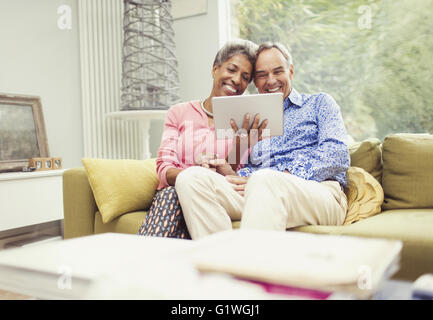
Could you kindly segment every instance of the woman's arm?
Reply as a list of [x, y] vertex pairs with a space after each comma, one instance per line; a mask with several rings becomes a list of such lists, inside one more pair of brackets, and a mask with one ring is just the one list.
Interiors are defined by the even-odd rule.
[[177, 175], [184, 169], [172, 168], [168, 168], [166, 172], [166, 180], [168, 185], [173, 186], [174, 186], [176, 181]]
[[178, 123], [175, 110], [172, 108], [168, 110], [164, 125], [161, 143], [158, 150], [157, 165], [157, 173], [160, 181], [160, 185], [166, 187], [170, 185], [174, 185], [175, 177], [177, 174], [174, 177], [172, 172], [169, 179], [168, 171], [177, 170], [181, 171], [180, 166], [177, 154], [177, 146], [180, 133], [179, 134]]

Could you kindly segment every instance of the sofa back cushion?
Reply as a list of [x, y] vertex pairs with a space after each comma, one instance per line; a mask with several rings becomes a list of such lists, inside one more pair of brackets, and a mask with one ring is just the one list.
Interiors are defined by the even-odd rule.
[[381, 147], [381, 143], [379, 139], [374, 138], [370, 138], [361, 142], [355, 143], [349, 146], [349, 149], [352, 167], [358, 167], [363, 169], [370, 174], [380, 183], [382, 178], [382, 168]]
[[83, 158], [82, 161], [88, 176], [89, 182], [94, 195], [95, 201], [101, 214], [103, 223], [107, 223], [120, 216], [129, 212], [148, 209], [150, 206], [159, 181], [156, 171], [156, 159], [142, 160], [122, 160], [100, 159]]
[[419, 208], [433, 208], [433, 135], [425, 134], [395, 134], [385, 137], [383, 144], [383, 171], [382, 184], [384, 191], [385, 198], [382, 208], [387, 210], [392, 209]]

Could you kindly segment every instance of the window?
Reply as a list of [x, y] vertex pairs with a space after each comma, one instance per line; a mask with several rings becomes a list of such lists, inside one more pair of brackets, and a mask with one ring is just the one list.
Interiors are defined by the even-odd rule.
[[307, 93], [326, 92], [332, 95], [340, 106], [349, 135], [358, 141], [372, 137], [383, 139], [387, 134], [401, 132], [422, 133], [433, 132], [433, 0], [313, 0], [309, 1], [295, 0], [231, 0], [232, 37], [238, 37], [248, 39], [258, 44], [268, 40], [281, 42], [289, 47], [293, 57], [295, 72], [293, 85], [298, 91]]

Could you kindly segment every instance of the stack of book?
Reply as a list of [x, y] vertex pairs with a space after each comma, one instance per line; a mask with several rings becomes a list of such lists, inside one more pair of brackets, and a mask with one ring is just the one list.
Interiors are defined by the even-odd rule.
[[388, 280], [398, 269], [402, 242], [397, 240], [376, 239], [334, 235], [311, 234], [299, 232], [282, 232], [251, 230], [238, 230], [218, 233], [200, 240], [192, 258], [195, 267], [204, 272], [220, 272], [229, 274], [245, 280], [253, 281], [260, 285], [269, 292], [278, 292], [284, 294], [291, 294], [318, 299], [325, 299], [342, 295], [347, 297], [351, 296], [362, 299], [371, 297], [378, 289], [383, 281]]

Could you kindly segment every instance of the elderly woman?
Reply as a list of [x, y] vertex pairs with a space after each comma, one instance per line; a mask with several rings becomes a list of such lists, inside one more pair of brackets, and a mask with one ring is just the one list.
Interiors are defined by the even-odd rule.
[[[218, 52], [215, 58], [212, 69], [213, 85], [210, 95], [202, 101], [196, 100], [175, 105], [168, 110], [164, 125], [163, 136], [158, 153], [157, 164], [157, 171], [160, 182], [147, 216], [138, 233], [140, 235], [190, 239], [189, 235], [174, 186], [178, 174], [183, 170], [194, 165], [206, 166], [207, 157], [227, 159], [230, 153], [240, 151], [239, 138], [234, 139], [216, 140], [212, 108], [212, 97], [221, 96], [242, 95], [253, 78], [253, 70], [255, 62], [257, 45], [247, 40], [237, 40], [226, 43]], [[234, 170], [239, 166], [240, 156], [235, 156], [235, 163], [230, 164]], [[254, 123], [257, 129], [259, 120], [256, 116]], [[267, 125], [262, 123], [261, 130]]]

